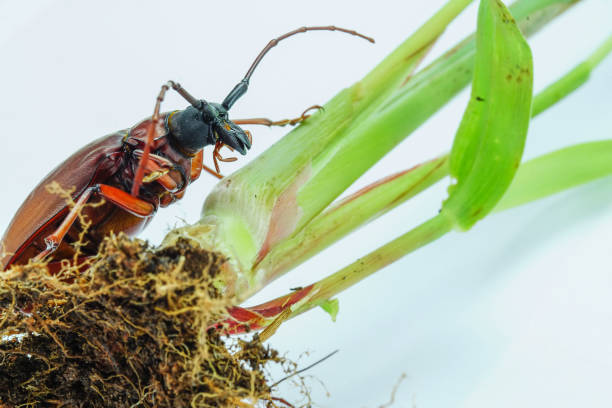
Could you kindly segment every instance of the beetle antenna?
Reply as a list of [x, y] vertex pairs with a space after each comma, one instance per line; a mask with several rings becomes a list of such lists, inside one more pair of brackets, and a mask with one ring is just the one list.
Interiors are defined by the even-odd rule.
[[200, 100], [194, 97], [178, 83], [171, 80], [167, 82], [167, 86], [170, 87], [178, 93], [194, 107], [199, 110], [208, 103], [206, 101]]
[[222, 105], [225, 109], [229, 110], [238, 99], [247, 91], [250, 79], [254, 71], [268, 51], [277, 45], [281, 41], [287, 38], [300, 33], [304, 33], [308, 31], [339, 31], [362, 38], [372, 43], [376, 42], [372, 38], [364, 35], [353, 30], [332, 26], [312, 26], [310, 27], [301, 27], [278, 37], [270, 41], [258, 55], [248, 70], [244, 78], [237, 84], [223, 101]]

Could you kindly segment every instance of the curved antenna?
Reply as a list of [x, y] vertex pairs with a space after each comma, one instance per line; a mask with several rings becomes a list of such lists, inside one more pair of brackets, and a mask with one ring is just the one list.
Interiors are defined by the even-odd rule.
[[265, 55], [281, 41], [296, 34], [303, 33], [310, 31], [338, 31], [362, 38], [372, 43], [376, 42], [372, 38], [364, 35], [353, 30], [332, 26], [312, 26], [310, 27], [301, 27], [278, 37], [270, 41], [258, 55], [248, 70], [245, 76], [232, 90], [224, 100], [222, 105], [225, 109], [229, 110], [238, 99], [247, 91], [250, 79], [253, 73]]
[[268, 51], [277, 45], [281, 41], [287, 38], [300, 33], [304, 33], [308, 31], [339, 31], [362, 38], [372, 43], [375, 42], [373, 38], [366, 36], [355, 31], [333, 26], [314, 26], [312, 27], [301, 27], [285, 34], [275, 39], [271, 40], [256, 58], [247, 72], [243, 80], [248, 83], [254, 71]]

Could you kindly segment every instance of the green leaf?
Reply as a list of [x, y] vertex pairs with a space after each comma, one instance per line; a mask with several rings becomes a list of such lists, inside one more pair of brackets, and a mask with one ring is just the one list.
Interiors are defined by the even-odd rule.
[[527, 203], [584, 183], [612, 174], [612, 140], [590, 142], [572, 146], [535, 158], [521, 165], [512, 184], [495, 210], [503, 210]]
[[295, 235], [276, 246], [255, 268], [255, 274], [271, 279], [291, 269], [371, 220], [379, 217], [432, 185], [448, 174], [448, 154], [399, 173], [394, 174], [373, 184], [369, 185], [329, 207], [315, 218]]
[[329, 299], [321, 301], [319, 306], [326, 312], [329, 314], [333, 322], [335, 322], [339, 311], [339, 302], [337, 298], [333, 298], [335, 299]]
[[457, 182], [449, 187], [449, 197], [443, 205], [443, 213], [452, 220], [456, 227], [467, 230], [491, 211], [509, 186], [520, 163], [528, 128], [531, 109], [533, 72], [531, 51], [508, 10], [500, 0], [482, 0], [480, 4], [476, 39], [477, 47], [471, 98], [456, 135], [450, 158], [450, 174]]

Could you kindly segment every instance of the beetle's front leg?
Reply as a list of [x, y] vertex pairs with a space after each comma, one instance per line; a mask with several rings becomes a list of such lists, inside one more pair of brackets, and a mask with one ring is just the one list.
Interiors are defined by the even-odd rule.
[[161, 104], [165, 97], [166, 92], [171, 88], [193, 105], [201, 103], [182, 87], [179, 83], [173, 81], [169, 81], [163, 85], [156, 99], [154, 110], [147, 133], [145, 144], [134, 178], [131, 191], [131, 195], [134, 197], [138, 196], [139, 190], [142, 184], [145, 171], [145, 166], [149, 159], [152, 144], [157, 135], [156, 134], [156, 127], [160, 121], [160, 112]]
[[[150, 154], [147, 160], [143, 165], [145, 172], [141, 182], [148, 183], [156, 182], [166, 190], [160, 198], [160, 203], [161, 207], [166, 207], [175, 201], [182, 198], [188, 180], [178, 181], [169, 174], [175, 167], [171, 161], [159, 155]], [[203, 164], [203, 152], [201, 149], [191, 160], [189, 183], [193, 182], [198, 178], [203, 170], [220, 179], [224, 177], [221, 174], [208, 167]], [[134, 155], [140, 159], [143, 154], [143, 150], [135, 150]]]
[[233, 120], [234, 123], [238, 125], [254, 125], [277, 126], [282, 126], [289, 125], [293, 126], [305, 120], [312, 115], [308, 114], [308, 112], [314, 109], [323, 109], [323, 107], [319, 105], [313, 105], [305, 110], [299, 117], [291, 119], [286, 119], [275, 121], [265, 118], [259, 118], [243, 119]]
[[142, 158], [145, 153], [141, 150], [135, 150], [134, 155], [139, 158], [139, 166], [143, 166], [144, 170], [142, 179], [142, 183], [150, 183], [156, 181], [169, 192], [177, 192], [186, 182], [184, 179], [180, 184], [168, 174], [175, 166], [171, 161], [161, 156], [153, 154], [149, 154], [146, 160], [142, 163]]
[[222, 180], [223, 176], [220, 173], [210, 168], [203, 163], [203, 150], [201, 150], [192, 158], [191, 165], [191, 171], [190, 178], [192, 182], [199, 178], [202, 171], [203, 170], [207, 172], [217, 178]]
[[58, 228], [50, 235], [44, 239], [47, 248], [33, 258], [34, 261], [39, 261], [56, 250], [74, 223], [77, 217], [93, 194], [98, 195], [122, 209], [136, 216], [143, 218], [151, 216], [155, 213], [156, 208], [153, 204], [133, 196], [118, 188], [104, 184], [99, 184], [88, 188], [80, 195], [75, 204], [71, 209]]

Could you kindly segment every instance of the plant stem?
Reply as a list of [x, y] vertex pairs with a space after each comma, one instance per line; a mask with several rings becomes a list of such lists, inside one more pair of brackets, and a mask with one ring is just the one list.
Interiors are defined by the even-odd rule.
[[543, 90], [534, 101], [532, 115], [535, 116], [556, 103], [561, 99], [578, 88], [589, 79], [592, 71], [612, 50], [612, 35], [610, 35], [587, 59], [566, 74], [561, 78]]
[[355, 229], [384, 214], [434, 184], [448, 174], [448, 155], [446, 155], [393, 175], [367, 186], [333, 205], [315, 218], [294, 236], [278, 245], [256, 268], [256, 273], [260, 270], [265, 273], [264, 280], [268, 280], [293, 268], [312, 256], [348, 234]]
[[[415, 228], [388, 243], [329, 276], [316, 283], [312, 291], [313, 295], [309, 297], [309, 302], [315, 303], [329, 299], [338, 292], [346, 289], [377, 271], [401, 258], [407, 254], [432, 242], [443, 236], [453, 228], [452, 223], [442, 215], [436, 215]], [[304, 310], [298, 309], [298, 313]]]

